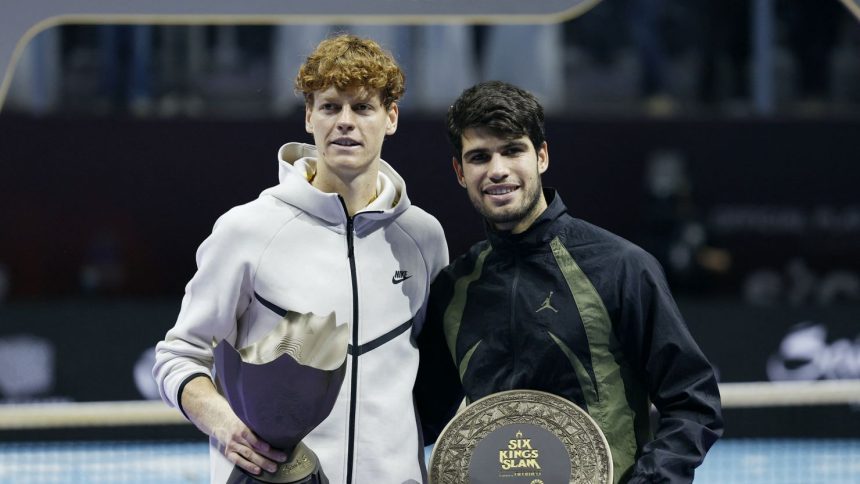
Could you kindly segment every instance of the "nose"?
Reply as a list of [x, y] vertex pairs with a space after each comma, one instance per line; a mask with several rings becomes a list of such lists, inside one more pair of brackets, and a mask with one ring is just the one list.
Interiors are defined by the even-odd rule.
[[355, 114], [349, 105], [343, 107], [338, 115], [337, 122], [337, 128], [341, 131], [349, 131], [354, 128]]
[[508, 177], [510, 172], [506, 158], [498, 153], [493, 153], [488, 165], [488, 175], [491, 180], [495, 182], [498, 182]]

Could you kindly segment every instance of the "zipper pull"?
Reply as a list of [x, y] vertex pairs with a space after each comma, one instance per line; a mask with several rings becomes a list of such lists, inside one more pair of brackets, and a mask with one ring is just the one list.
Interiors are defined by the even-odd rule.
[[348, 251], [347, 255], [350, 260], [354, 257], [353, 244], [354, 218], [349, 215], [345, 201], [341, 195], [338, 195], [338, 198], [341, 204], [347, 219], [346, 231]]

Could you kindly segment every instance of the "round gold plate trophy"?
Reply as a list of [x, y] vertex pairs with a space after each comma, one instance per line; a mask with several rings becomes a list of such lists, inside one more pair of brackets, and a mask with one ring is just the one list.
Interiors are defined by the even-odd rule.
[[429, 474], [430, 484], [613, 484], [613, 471], [610, 449], [602, 432], [594, 420], [582, 409], [566, 399], [544, 392], [529, 390], [511, 390], [490, 395], [476, 401], [464, 409], [451, 420], [439, 436], [431, 456]]
[[334, 313], [324, 316], [288, 312], [279, 325], [258, 342], [238, 350], [224, 340], [216, 344], [214, 350], [216, 373], [219, 387], [235, 413], [251, 430], [274, 447], [287, 452], [288, 458], [273, 474], [263, 470], [261, 474], [253, 476], [236, 466], [228, 479], [227, 484], [276, 483], [307, 484], [329, 484], [316, 455], [301, 440], [326, 418], [333, 408], [345, 375], [348, 334], [347, 325], [336, 325]]

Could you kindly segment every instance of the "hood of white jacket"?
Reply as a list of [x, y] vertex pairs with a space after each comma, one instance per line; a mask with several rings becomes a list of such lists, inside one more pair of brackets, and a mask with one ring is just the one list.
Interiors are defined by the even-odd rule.
[[[314, 187], [309, 181], [316, 172], [318, 153], [315, 146], [303, 143], [286, 143], [278, 150], [279, 184], [264, 191], [260, 196], [267, 195], [272, 196], [305, 212], [319, 219], [332, 229], [340, 232], [345, 230], [348, 216], [340, 196], [336, 193], [325, 193]], [[393, 220], [411, 205], [406, 193], [405, 183], [401, 176], [385, 161], [380, 160], [377, 182], [377, 197], [366, 207], [353, 216], [356, 235], [360, 236], [373, 230], [377, 227]]]

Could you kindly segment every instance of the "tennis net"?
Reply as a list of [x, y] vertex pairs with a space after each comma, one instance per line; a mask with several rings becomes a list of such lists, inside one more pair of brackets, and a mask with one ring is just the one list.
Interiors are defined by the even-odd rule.
[[[0, 483], [132, 483], [163, 484], [208, 482], [208, 447], [205, 437], [183, 419], [176, 410], [167, 408], [161, 402], [131, 402], [0, 405]], [[696, 472], [696, 484], [850, 484], [860, 483], [860, 380], [794, 383], [729, 383], [721, 385], [727, 433], [711, 450], [703, 465]]]

